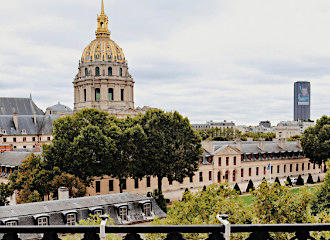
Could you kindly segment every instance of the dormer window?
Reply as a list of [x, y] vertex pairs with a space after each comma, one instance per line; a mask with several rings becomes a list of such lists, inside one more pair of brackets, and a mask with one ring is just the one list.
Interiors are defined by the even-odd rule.
[[15, 220], [11, 221], [6, 221], [5, 225], [8, 226], [17, 226], [18, 224], [19, 223]]
[[66, 225], [75, 225], [76, 223], [76, 214], [74, 213], [70, 213], [66, 215]]
[[48, 221], [48, 217], [44, 216], [45, 217], [41, 217], [37, 218], [37, 224], [40, 226], [44, 226], [49, 225]]
[[150, 217], [151, 215], [151, 209], [152, 211], [151, 207], [151, 203], [150, 202], [148, 203], [144, 203], [143, 206], [143, 213], [144, 213], [146, 217]]
[[22, 134], [26, 134], [26, 130], [24, 129], [22, 130], [21, 131]]
[[122, 221], [128, 221], [128, 210], [127, 206], [122, 206], [120, 207], [119, 208], [119, 216]]

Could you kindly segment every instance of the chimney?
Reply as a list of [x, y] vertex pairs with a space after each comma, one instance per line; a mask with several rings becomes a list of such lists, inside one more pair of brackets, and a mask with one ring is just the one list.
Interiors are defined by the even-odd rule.
[[278, 145], [281, 149], [285, 150], [285, 145], [286, 139], [284, 138], [280, 138], [278, 141]]
[[14, 125], [16, 130], [18, 130], [18, 114], [19, 113], [15, 112], [13, 114], [13, 119]]
[[234, 139], [236, 140], [234, 141], [236, 145], [236, 148], [240, 150], [241, 152], [242, 150], [242, 142], [240, 138], [236, 138], [238, 139]]
[[211, 141], [202, 141], [202, 147], [207, 151], [210, 153], [213, 153], [213, 142]]
[[260, 138], [258, 142], [258, 148], [263, 151], [264, 150], [264, 146], [265, 140], [264, 138]]
[[34, 112], [33, 115], [33, 121], [35, 125], [37, 125], [37, 121], [36, 112]]
[[58, 190], [58, 200], [62, 200], [69, 199], [69, 192], [68, 188], [64, 187], [59, 187]]

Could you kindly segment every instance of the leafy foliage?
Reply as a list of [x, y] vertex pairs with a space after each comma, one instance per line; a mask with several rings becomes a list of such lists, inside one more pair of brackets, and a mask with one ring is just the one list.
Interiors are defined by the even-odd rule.
[[12, 196], [13, 192], [14, 191], [10, 188], [9, 184], [1, 183], [0, 184], [0, 206], [4, 206], [9, 204], [9, 201], [6, 199], [11, 196]]
[[292, 186], [292, 182], [290, 177], [288, 176], [285, 183], [286, 186]]
[[158, 206], [166, 213], [167, 211], [167, 207], [166, 200], [163, 194], [157, 189], [156, 188], [152, 194], [152, 196], [155, 200]]
[[299, 175], [297, 179], [296, 185], [299, 186], [300, 186], [304, 185], [304, 181], [301, 175]]
[[232, 128], [223, 128], [214, 127], [216, 128], [205, 129], [201, 129], [195, 130], [200, 136], [202, 139], [203, 140], [208, 140], [213, 141], [211, 140], [218, 141], [231, 141], [237, 138], [239, 138], [241, 137], [241, 133], [239, 130], [235, 130]]
[[234, 187], [234, 189], [240, 196], [241, 194], [241, 192], [240, 188], [237, 183], [236, 183]]
[[312, 163], [321, 164], [327, 161], [330, 157], [330, 117], [324, 116], [317, 120], [316, 125], [305, 130], [302, 137], [301, 144], [305, 155], [309, 158]]
[[281, 186], [281, 185], [280, 181], [278, 177], [276, 177], [274, 182]]
[[246, 191], [247, 192], [254, 191], [255, 189], [254, 185], [251, 179], [250, 179], [248, 183], [248, 185]]

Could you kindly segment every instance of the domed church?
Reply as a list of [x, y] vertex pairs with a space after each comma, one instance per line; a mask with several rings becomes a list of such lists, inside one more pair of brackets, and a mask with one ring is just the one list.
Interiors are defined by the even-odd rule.
[[96, 39], [91, 42], [84, 50], [79, 65], [79, 71], [73, 82], [74, 88], [74, 112], [86, 108], [95, 108], [104, 111], [121, 118], [128, 116], [133, 116], [144, 112], [148, 107], [134, 109], [134, 81], [128, 70], [128, 66], [123, 51], [110, 37], [110, 32], [108, 28], [109, 21], [107, 16], [104, 11], [104, 4], [102, 0], [101, 7], [101, 13], [97, 18], [97, 22]]

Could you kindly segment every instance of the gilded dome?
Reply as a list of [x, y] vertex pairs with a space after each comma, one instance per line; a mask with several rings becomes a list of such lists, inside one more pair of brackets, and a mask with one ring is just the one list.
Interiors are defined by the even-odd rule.
[[104, 5], [102, 0], [101, 10], [101, 14], [97, 18], [97, 23], [98, 25], [96, 33], [96, 39], [91, 42], [84, 50], [81, 59], [82, 63], [100, 62], [104, 62], [125, 63], [125, 58], [122, 50], [114, 41], [110, 39], [110, 32], [108, 28], [108, 16], [104, 12]]
[[112, 40], [108, 37], [104, 37], [102, 38], [98, 38], [94, 40], [84, 49], [81, 60], [82, 63], [95, 62], [103, 62], [101, 61], [120, 63], [125, 63], [125, 57], [123, 52], [121, 48]]

